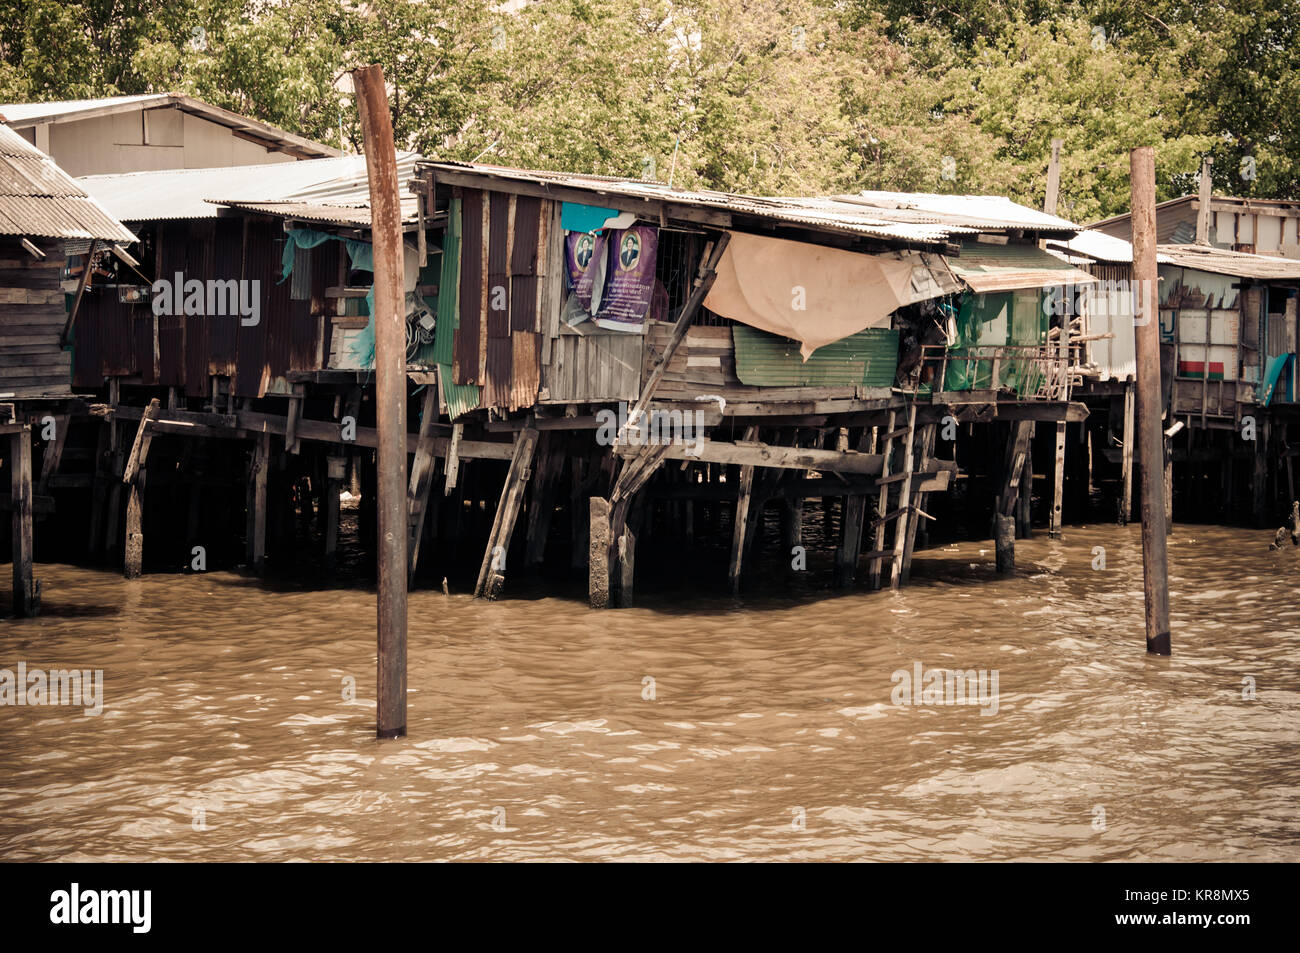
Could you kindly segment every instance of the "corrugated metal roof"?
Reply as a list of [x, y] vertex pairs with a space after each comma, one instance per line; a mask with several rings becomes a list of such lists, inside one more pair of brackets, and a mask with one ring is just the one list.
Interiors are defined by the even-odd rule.
[[963, 245], [960, 257], [947, 257], [948, 266], [977, 293], [1050, 287], [1058, 285], [1092, 283], [1095, 279], [1082, 270], [1068, 266], [1059, 258], [1032, 245], [1010, 243], [1004, 244], [969, 242]]
[[110, 215], [50, 158], [8, 127], [0, 125], [0, 233], [21, 236], [34, 236], [69, 239], [99, 239], [117, 242], [133, 242], [137, 239], [128, 229]]
[[1175, 265], [1213, 273], [1256, 279], [1300, 280], [1300, 260], [1281, 257], [1236, 252], [1205, 245], [1178, 244], [1158, 245], [1158, 263]]
[[953, 195], [929, 193], [904, 193], [866, 190], [852, 195], [833, 196], [830, 200], [838, 206], [863, 207], [871, 214], [889, 221], [925, 223], [987, 231], [999, 231], [1024, 229], [1047, 233], [1074, 233], [1081, 227], [1067, 220], [1015, 203], [1002, 196], [978, 195]]
[[[1079, 226], [996, 197], [925, 196], [908, 193], [865, 193], [853, 196], [815, 197], [761, 197], [715, 191], [675, 189], [662, 183], [579, 174], [517, 169], [490, 165], [452, 162], [420, 163], [436, 172], [469, 174], [483, 178], [483, 189], [494, 188], [493, 182], [525, 182], [589, 191], [594, 205], [603, 197], [620, 196], [664, 203], [671, 208], [704, 208], [809, 228], [910, 244], [942, 244], [957, 236], [1025, 229], [1055, 234], [1073, 233]], [[938, 202], [923, 203], [926, 198], [954, 203], [961, 211], [943, 210]]]
[[1133, 259], [1132, 245], [1125, 240], [1094, 230], [1084, 230], [1069, 240], [1051, 239], [1047, 241], [1048, 249], [1058, 249], [1074, 255], [1082, 255], [1097, 261], [1116, 263], [1131, 263]]
[[54, 122], [66, 122], [140, 109], [172, 107], [280, 146], [285, 152], [307, 158], [339, 156], [337, 149], [305, 138], [272, 125], [205, 102], [183, 94], [164, 92], [160, 93], [38, 103], [13, 103], [0, 105], [0, 121], [19, 128]]
[[802, 356], [799, 342], [742, 325], [732, 327], [735, 352], [736, 375], [743, 384], [755, 386], [782, 386], [791, 387], [833, 385], [888, 387], [893, 384], [897, 372], [899, 332], [891, 329], [867, 329], [817, 348], [805, 363]]
[[[349, 156], [265, 165], [156, 171], [82, 177], [79, 181], [116, 216], [125, 221], [148, 221], [218, 217], [221, 206], [237, 206], [289, 217], [358, 224], [369, 224], [369, 189], [364, 155]], [[408, 191], [418, 157], [417, 153], [398, 153], [398, 176], [404, 222], [416, 220], [416, 196]]]

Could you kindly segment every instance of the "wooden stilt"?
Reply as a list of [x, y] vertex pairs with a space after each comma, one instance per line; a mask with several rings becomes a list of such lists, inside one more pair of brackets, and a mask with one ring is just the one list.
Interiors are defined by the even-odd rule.
[[449, 497], [457, 483], [460, 467], [459, 449], [463, 438], [464, 424], [453, 424], [452, 435], [445, 463], [445, 474], [444, 495]]
[[561, 434], [547, 431], [539, 436], [539, 460], [534, 481], [529, 509], [525, 547], [525, 566], [531, 568], [540, 567], [544, 561], [546, 545], [555, 508], [557, 487], [565, 461], [561, 445]]
[[895, 526], [894, 557], [892, 562], [890, 583], [891, 589], [901, 588], [904, 557], [909, 524], [915, 517], [911, 497], [914, 462], [913, 456], [915, 432], [916, 404], [912, 403], [909, 408], [908, 428], [906, 436], [902, 470], [903, 478], [900, 489], [898, 521]]
[[[733, 541], [728, 571], [729, 586], [733, 595], [738, 595], [740, 589], [746, 533], [748, 526], [754, 479], [754, 466], [745, 465], [740, 468], [739, 487], [733, 522]], [[758, 427], [749, 427], [744, 438], [747, 442], [757, 440]]]
[[12, 562], [13, 584], [13, 614], [21, 619], [37, 615], [40, 600], [39, 585], [34, 576], [33, 563], [33, 507], [31, 429], [29, 424], [10, 432]]
[[42, 457], [40, 476], [36, 491], [37, 495], [48, 495], [51, 480], [58, 472], [66, 443], [71, 417], [67, 415], [60, 415], [54, 418], [55, 431], [50, 442], [48, 442]]
[[132, 449], [124, 469], [122, 482], [129, 487], [124, 550], [124, 576], [128, 579], [138, 578], [142, 571], [143, 545], [143, 505], [147, 460], [152, 438], [151, 422], [157, 417], [161, 403], [155, 397], [144, 412], [139, 423]]
[[109, 426], [97, 426], [95, 454], [92, 467], [90, 498], [90, 515], [88, 529], [87, 553], [93, 557], [100, 550], [103, 538], [102, 533], [107, 494], [107, 459], [109, 447]]
[[421, 544], [432, 483], [436, 466], [432, 441], [433, 427], [437, 419], [437, 392], [435, 387], [426, 387], [422, 404], [417, 447], [410, 469], [408, 495], [408, 588], [413, 585]]
[[522, 428], [516, 438], [514, 452], [485, 552], [474, 594], [479, 598], [496, 599], [503, 587], [506, 568], [506, 558], [514, 528], [531, 471], [533, 457], [538, 438], [538, 431], [531, 426]]
[[[907, 526], [905, 548], [902, 569], [902, 583], [907, 584], [910, 579], [910, 571], [918, 530], [926, 518], [925, 514], [929, 493], [923, 490], [914, 492], [913, 506]], [[936, 424], [930, 424], [923, 429], [922, 435], [921, 464], [919, 468], [920, 472], [928, 472], [934, 449], [936, 434]]]
[[[118, 528], [121, 510], [122, 476], [125, 464], [125, 456], [120, 431], [115, 416], [111, 416], [109, 424], [109, 444], [112, 456], [110, 468], [111, 480], [109, 484], [104, 542], [106, 556], [112, 561], [118, 550]], [[120, 383], [117, 377], [109, 378], [108, 389], [109, 406], [115, 411], [120, 405]]]
[[[847, 588], [853, 585], [860, 556], [865, 514], [867, 509], [867, 496], [859, 494], [845, 497], [843, 504], [839, 546], [836, 551], [834, 574], [834, 585], [839, 588]], [[859, 452], [870, 452], [874, 437], [870, 428], [864, 428], [857, 448]], [[842, 430], [844, 446], [847, 450], [847, 432]]]
[[1119, 512], [1119, 521], [1123, 526], [1130, 522], [1132, 513], [1133, 481], [1133, 468], [1136, 438], [1135, 423], [1135, 407], [1134, 384], [1130, 382], [1125, 385], [1123, 405], [1123, 437], [1121, 476], [1121, 494]]
[[895, 437], [894, 433], [897, 416], [895, 411], [889, 410], [888, 423], [883, 443], [882, 458], [882, 471], [875, 516], [875, 536], [869, 572], [870, 588], [874, 590], [881, 588], [882, 562], [881, 554], [885, 547], [886, 522], [885, 517], [888, 511], [888, 501], [890, 484], [883, 481], [891, 476], [891, 469]]
[[625, 528], [617, 543], [617, 552], [620, 577], [617, 598], [617, 603], [620, 608], [631, 608], [634, 601], [634, 581], [636, 536], [630, 528]]
[[598, 496], [591, 496], [589, 502], [589, 538], [588, 561], [589, 601], [591, 608], [600, 609], [608, 608], [610, 602], [609, 558], [610, 550], [610, 505], [608, 500]]
[[1056, 422], [1053, 491], [1053, 504], [1050, 519], [1049, 536], [1059, 539], [1062, 535], [1064, 476], [1066, 441], [1066, 422], [1064, 420]]
[[346, 467], [346, 458], [339, 456], [326, 457], [326, 482], [322, 505], [324, 525], [323, 532], [323, 553], [326, 570], [333, 570], [336, 560], [340, 507], [340, 494]]
[[1014, 521], [1011, 516], [999, 513], [995, 517], [995, 540], [996, 562], [997, 571], [1002, 574], [1014, 573], [1015, 563], [1014, 551], [1015, 547]]
[[270, 434], [262, 433], [256, 438], [254, 452], [251, 459], [249, 477], [249, 498], [250, 504], [248, 517], [247, 562], [260, 575], [265, 567], [267, 524], [267, 485], [270, 460]]
[[305, 389], [303, 384], [294, 384], [289, 399], [285, 438], [285, 451], [289, 454], [298, 455], [300, 448], [300, 441], [298, 437], [298, 426], [302, 418], [302, 407]]

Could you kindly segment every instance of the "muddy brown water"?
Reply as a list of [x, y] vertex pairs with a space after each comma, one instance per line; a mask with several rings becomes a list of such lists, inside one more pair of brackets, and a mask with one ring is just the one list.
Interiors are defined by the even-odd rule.
[[[1145, 656], [1138, 528], [1068, 527], [1065, 541], [1021, 540], [1015, 577], [996, 577], [989, 543], [959, 543], [919, 553], [910, 589], [845, 595], [765, 584], [738, 601], [716, 589], [652, 588], [632, 610], [591, 612], [572, 590], [554, 596], [542, 584], [516, 586], [496, 605], [421, 589], [410, 596], [409, 738], [374, 740], [374, 592], [269, 585], [231, 573], [151, 575], [130, 584], [111, 572], [42, 564], [46, 611], [35, 621], [0, 620], [0, 667], [103, 669], [104, 711], [98, 718], [71, 707], [0, 707], [0, 858], [11, 860], [843, 859], [1300, 860], [1300, 550], [1266, 551], [1268, 533], [1180, 525], [1171, 539], [1174, 658]], [[998, 672], [997, 714], [969, 705], [895, 706], [893, 673], [921, 667]], [[1095, 546], [1105, 547], [1106, 569], [1093, 569]]]

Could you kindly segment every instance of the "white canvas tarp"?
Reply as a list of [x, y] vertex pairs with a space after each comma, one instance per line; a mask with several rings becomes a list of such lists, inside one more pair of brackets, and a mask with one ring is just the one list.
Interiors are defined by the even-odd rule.
[[799, 341], [805, 361], [816, 348], [869, 328], [888, 328], [892, 312], [913, 300], [912, 279], [916, 263], [906, 256], [864, 254], [812, 244], [733, 232], [703, 306], [717, 314], [753, 327]]

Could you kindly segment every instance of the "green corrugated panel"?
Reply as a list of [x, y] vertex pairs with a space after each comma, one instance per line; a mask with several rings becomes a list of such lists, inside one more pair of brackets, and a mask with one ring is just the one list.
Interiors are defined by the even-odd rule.
[[743, 325], [735, 325], [733, 331], [737, 376], [743, 384], [757, 386], [790, 387], [828, 385], [849, 385], [873, 387], [889, 387], [894, 383], [898, 361], [899, 333], [891, 329], [868, 329], [818, 348], [805, 363], [802, 359], [798, 342]]
[[438, 368], [438, 379], [442, 387], [442, 397], [448, 408], [448, 417], [452, 420], [481, 406], [481, 388], [477, 385], [457, 385], [453, 383], [452, 365], [439, 363]]
[[450, 365], [454, 362], [453, 333], [458, 326], [458, 298], [461, 233], [461, 199], [451, 199], [447, 226], [444, 233], [437, 305], [434, 350], [433, 360], [440, 364]]

